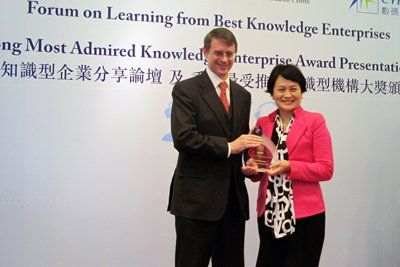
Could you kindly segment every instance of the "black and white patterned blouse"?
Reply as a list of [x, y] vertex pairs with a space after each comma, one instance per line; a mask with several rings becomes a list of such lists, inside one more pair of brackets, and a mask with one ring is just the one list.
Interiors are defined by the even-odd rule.
[[[265, 224], [272, 229], [276, 238], [280, 238], [294, 233], [295, 229], [295, 219], [293, 199], [292, 182], [287, 178], [285, 173], [273, 176], [272, 177], [268, 176], [268, 181], [266, 205], [265, 216]], [[271, 138], [276, 146], [276, 151], [272, 163], [283, 160], [288, 160], [288, 153], [286, 145], [287, 136], [294, 119], [293, 115], [285, 129], [283, 123], [279, 115], [277, 115], [275, 121], [275, 127]]]

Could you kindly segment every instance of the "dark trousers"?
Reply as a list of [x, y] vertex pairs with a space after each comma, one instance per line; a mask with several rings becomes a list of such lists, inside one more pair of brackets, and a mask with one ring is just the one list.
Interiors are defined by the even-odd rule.
[[296, 220], [296, 229], [294, 234], [282, 238], [276, 239], [273, 234], [272, 229], [266, 226], [264, 222], [264, 216], [258, 218], [258, 224], [260, 243], [256, 267], [318, 267], [323, 245], [325, 232], [325, 213], [321, 213], [316, 215]]
[[177, 238], [176, 243], [175, 267], [207, 267], [211, 257], [212, 267], [244, 267], [244, 243], [245, 221], [240, 211], [236, 197], [230, 196], [227, 207], [222, 219], [215, 221], [205, 221], [186, 218], [175, 216], [175, 225]]

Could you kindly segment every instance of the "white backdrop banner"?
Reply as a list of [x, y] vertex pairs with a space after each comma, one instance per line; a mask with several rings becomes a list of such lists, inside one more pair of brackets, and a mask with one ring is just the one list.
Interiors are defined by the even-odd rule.
[[[355, 0], [329, 1], [302, 0], [198, 1], [72, 1], [28, 0], [20, 1], [0, 0], [0, 207], [0, 266], [173, 266], [175, 241], [174, 218], [166, 212], [169, 187], [177, 155], [171, 140], [170, 129], [171, 89], [175, 83], [204, 71], [207, 64], [201, 50], [204, 36], [214, 27], [226, 27], [232, 30], [238, 39], [238, 53], [230, 77], [252, 93], [251, 126], [260, 117], [275, 109], [273, 101], [265, 91], [269, 73], [276, 64], [297, 64], [306, 76], [308, 92], [304, 94], [303, 108], [324, 114], [333, 139], [335, 164], [335, 173], [332, 180], [323, 184], [327, 210], [326, 239], [320, 265], [325, 267], [348, 266], [400, 266], [400, 195], [400, 168], [398, 162], [400, 122], [400, 1], [384, 0], [369, 1]], [[254, 266], [258, 248], [258, 239], [255, 209], [258, 184], [248, 183], [252, 215], [246, 229], [246, 266]]]

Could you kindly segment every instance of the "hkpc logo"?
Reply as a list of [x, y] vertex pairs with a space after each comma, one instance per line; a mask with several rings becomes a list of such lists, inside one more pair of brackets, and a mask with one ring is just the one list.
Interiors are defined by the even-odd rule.
[[379, 0], [350, 0], [352, 1], [350, 7], [348, 8], [356, 8], [357, 12], [361, 13], [378, 14], [379, 14]]

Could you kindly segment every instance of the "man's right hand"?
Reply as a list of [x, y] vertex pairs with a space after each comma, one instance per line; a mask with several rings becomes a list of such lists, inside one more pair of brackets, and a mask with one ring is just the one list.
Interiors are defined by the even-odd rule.
[[238, 154], [245, 150], [246, 149], [255, 147], [259, 146], [262, 142], [262, 137], [251, 134], [244, 134], [239, 137], [230, 143], [231, 150], [231, 154]]

